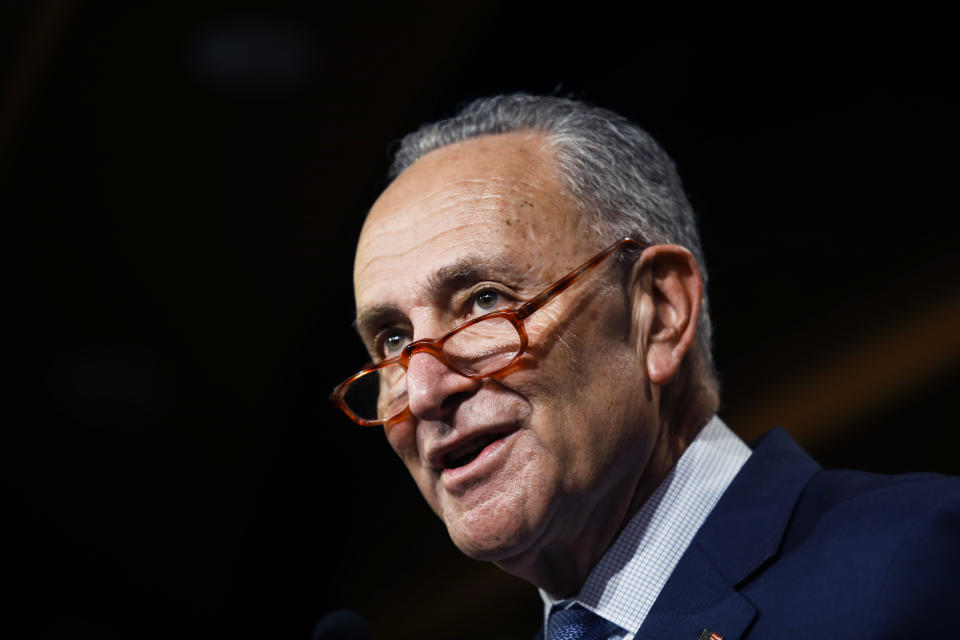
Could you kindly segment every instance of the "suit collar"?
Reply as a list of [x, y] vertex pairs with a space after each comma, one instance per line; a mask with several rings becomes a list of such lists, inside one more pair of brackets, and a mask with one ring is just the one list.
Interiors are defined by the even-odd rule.
[[636, 636], [636, 640], [697, 639], [703, 628], [709, 628], [728, 640], [735, 640], [748, 628], [755, 615], [755, 608], [736, 591], [735, 587], [778, 553], [779, 547], [795, 505], [808, 481], [821, 468], [780, 429], [776, 429], [764, 437], [705, 522], [675, 569]]
[[703, 526], [694, 540], [731, 584], [738, 584], [764, 562], [776, 554], [798, 499], [812, 477], [821, 467], [799, 447], [782, 428], [777, 428], [759, 441], [753, 453]]

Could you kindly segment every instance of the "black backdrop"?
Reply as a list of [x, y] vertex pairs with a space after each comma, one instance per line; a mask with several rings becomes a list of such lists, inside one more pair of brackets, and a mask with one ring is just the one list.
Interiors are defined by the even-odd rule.
[[782, 423], [825, 464], [892, 472], [925, 469], [957, 474], [954, 404], [960, 371], [956, 183], [957, 46], [949, 17], [934, 6], [867, 3], [774, 4], [560, 2], [348, 3], [337, 6], [245, 2], [178, 4], [63, 2], [7, 2], [0, 13], [3, 70], [0, 118], [0, 261], [6, 331], [2, 359], [5, 499], [4, 636], [32, 638], [307, 638], [315, 621], [331, 608], [354, 607], [371, 620], [377, 638], [528, 638], [537, 627], [537, 596], [531, 588], [456, 553], [377, 431], [355, 429], [325, 403], [330, 389], [364, 360], [351, 328], [351, 253], [365, 211], [381, 188], [392, 140], [474, 96], [517, 90], [568, 94], [620, 111], [650, 130], [676, 159], [701, 220], [711, 278], [718, 360], [725, 388], [723, 416], [747, 439]]

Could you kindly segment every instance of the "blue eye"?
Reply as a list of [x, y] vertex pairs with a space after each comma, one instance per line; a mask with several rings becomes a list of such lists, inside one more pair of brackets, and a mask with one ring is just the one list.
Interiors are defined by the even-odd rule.
[[383, 333], [380, 339], [380, 350], [383, 357], [388, 358], [398, 355], [409, 342], [409, 338], [403, 333], [399, 331], [394, 330]]
[[496, 291], [486, 290], [477, 294], [475, 298], [475, 304], [478, 310], [485, 313], [494, 310], [500, 301], [501, 297]]

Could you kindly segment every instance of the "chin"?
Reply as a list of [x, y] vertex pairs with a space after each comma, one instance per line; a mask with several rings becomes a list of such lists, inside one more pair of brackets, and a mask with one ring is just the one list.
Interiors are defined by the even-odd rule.
[[459, 550], [467, 556], [474, 560], [492, 562], [501, 562], [520, 555], [530, 546], [527, 536], [511, 534], [499, 535], [477, 535], [472, 532], [468, 534], [452, 531], [448, 528], [452, 540]]
[[544, 526], [540, 518], [528, 518], [531, 514], [519, 509], [514, 505], [496, 503], [487, 504], [463, 513], [458, 513], [452, 518], [444, 518], [451, 539], [460, 551], [472, 559], [483, 561], [500, 562], [522, 555], [531, 549], [542, 534]]

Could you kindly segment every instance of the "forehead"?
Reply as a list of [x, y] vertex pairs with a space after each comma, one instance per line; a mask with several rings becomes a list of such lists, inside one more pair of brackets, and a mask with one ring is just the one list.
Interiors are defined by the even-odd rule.
[[512, 133], [473, 139], [438, 149], [422, 157], [398, 177], [378, 199], [367, 218], [358, 245], [354, 273], [358, 308], [382, 302], [384, 297], [400, 295], [396, 287], [400, 280], [407, 285], [428, 279], [430, 275], [470, 257], [495, 258], [504, 263], [548, 264], [555, 260], [571, 265], [583, 239], [578, 210], [556, 168], [552, 151], [539, 133]]

